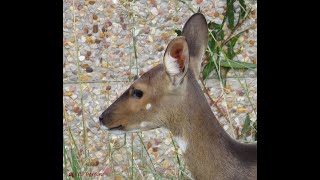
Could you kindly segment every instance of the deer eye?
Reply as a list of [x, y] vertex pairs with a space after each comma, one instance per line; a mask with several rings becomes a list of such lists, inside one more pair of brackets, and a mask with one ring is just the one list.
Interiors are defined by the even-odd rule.
[[137, 98], [141, 98], [143, 96], [143, 92], [142, 91], [137, 89], [133, 89], [132, 96]]

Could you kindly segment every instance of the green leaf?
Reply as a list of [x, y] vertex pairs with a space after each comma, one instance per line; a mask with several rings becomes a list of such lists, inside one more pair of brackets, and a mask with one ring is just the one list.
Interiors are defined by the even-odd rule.
[[177, 36], [181, 36], [182, 32], [181, 30], [175, 29], [175, 34], [176, 32]]
[[227, 9], [228, 23], [229, 23], [228, 26], [232, 31], [234, 28], [234, 9], [233, 2], [234, 4], [235, 0], [227, 0]]
[[225, 86], [226, 84], [226, 72], [224, 75], [221, 70], [221, 66], [220, 61], [221, 63], [220, 58], [220, 56], [219, 55], [221, 50], [218, 48], [217, 49], [217, 53], [218, 55], [216, 61], [217, 64], [220, 68], [218, 69], [219, 68], [215, 68], [215, 70], [217, 74], [221, 79], [220, 79], [223, 85]]
[[[217, 30], [215, 29], [211, 31], [211, 33], [217, 41], [219, 41], [223, 40], [224, 36], [224, 31], [222, 30]], [[212, 38], [211, 34], [209, 37], [210, 38]]]
[[242, 130], [241, 134], [244, 135], [250, 130], [250, 120], [249, 113], [247, 113], [246, 116], [243, 129]]
[[234, 37], [229, 41], [228, 45], [228, 49], [227, 56], [231, 61], [236, 55], [236, 53], [234, 51], [234, 47], [236, 43], [240, 36], [239, 35]]
[[214, 50], [216, 46], [216, 44], [215, 40], [211, 37], [208, 42], [209, 47], [212, 52], [214, 53]]
[[256, 64], [249, 63], [245, 62], [236, 61], [232, 60], [221, 60], [220, 62], [220, 66], [224, 67], [228, 67], [231, 68], [231, 67], [235, 69], [247, 69], [252, 68], [250, 69], [256, 68]]
[[220, 29], [221, 30], [222, 29], [222, 25], [216, 23], [212, 21], [208, 23], [208, 28], [211, 29]]
[[222, 41], [224, 38], [224, 31], [223, 30], [219, 30], [216, 34], [217, 39], [218, 41]]
[[238, 35], [230, 39], [230, 44], [232, 48], [234, 47], [236, 43], [240, 36]]
[[[214, 55], [216, 46], [216, 41], [214, 39], [210, 34], [209, 36], [208, 45], [210, 49], [213, 53]], [[214, 31], [212, 31], [212, 35], [216, 38], [216, 36]]]
[[[206, 80], [211, 72], [212, 72], [212, 70], [216, 69], [215, 62], [214, 64], [213, 60], [210, 60], [208, 64], [206, 64], [206, 66], [204, 68], [202, 74], [203, 72], [203, 79]], [[211, 55], [209, 58], [212, 59]]]
[[246, 10], [246, 6], [244, 0], [239, 0], [240, 6], [241, 4], [240, 11], [240, 17], [241, 19], [245, 16], [247, 8]]
[[233, 50], [232, 48], [228, 47], [228, 51], [227, 54], [226, 54], [229, 59], [233, 59], [236, 55], [236, 54]]

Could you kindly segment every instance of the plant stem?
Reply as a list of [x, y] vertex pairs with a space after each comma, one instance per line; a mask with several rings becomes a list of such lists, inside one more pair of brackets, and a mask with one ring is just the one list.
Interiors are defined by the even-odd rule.
[[248, 15], [251, 11], [252, 8], [251, 7], [245, 16], [243, 20], [240, 21], [242, 22], [237, 23], [237, 24], [229, 35], [226, 39], [226, 40], [221, 43], [221, 47], [222, 47], [232, 38], [230, 38], [239, 27], [241, 27], [241, 26], [244, 22], [249, 16]]

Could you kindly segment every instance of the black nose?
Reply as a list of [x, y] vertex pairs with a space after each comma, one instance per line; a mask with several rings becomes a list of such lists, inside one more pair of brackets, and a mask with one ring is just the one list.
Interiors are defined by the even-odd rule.
[[104, 118], [103, 117], [101, 114], [99, 117], [100, 122], [102, 122]]
[[105, 124], [103, 122], [104, 117], [102, 113], [99, 117], [100, 125], [101, 125]]
[[107, 115], [107, 111], [104, 111], [99, 117], [100, 124], [104, 125], [104, 120]]

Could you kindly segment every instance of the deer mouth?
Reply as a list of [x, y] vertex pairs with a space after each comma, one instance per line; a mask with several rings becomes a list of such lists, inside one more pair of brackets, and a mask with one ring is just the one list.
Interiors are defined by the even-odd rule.
[[124, 128], [124, 126], [120, 125], [118, 126], [107, 129], [110, 131], [115, 130], [123, 130]]

